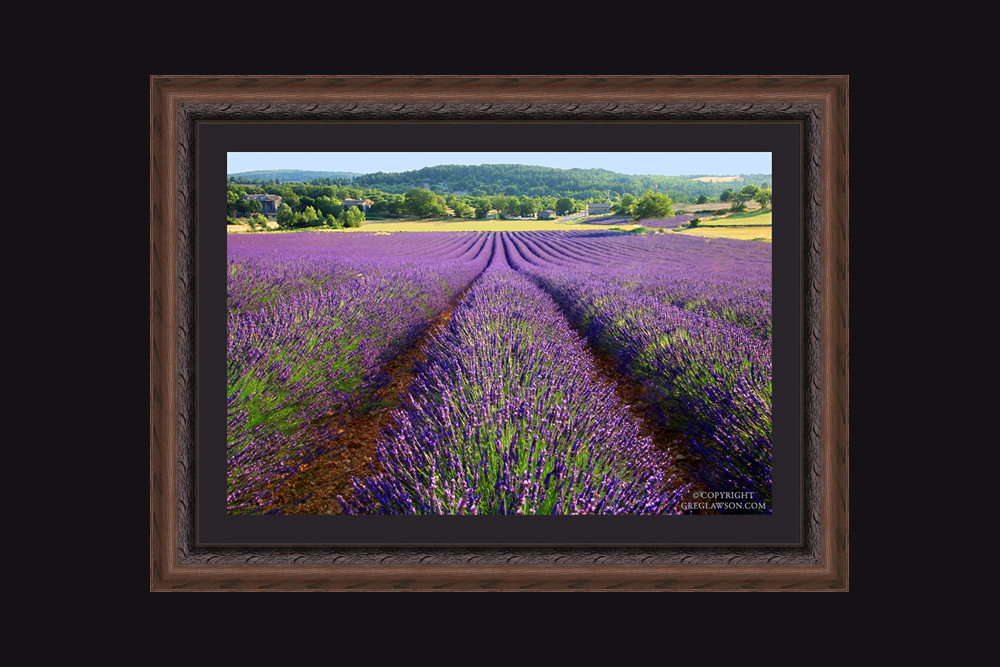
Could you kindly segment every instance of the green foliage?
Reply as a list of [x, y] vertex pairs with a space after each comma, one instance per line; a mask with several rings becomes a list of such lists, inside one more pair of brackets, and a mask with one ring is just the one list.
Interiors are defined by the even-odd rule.
[[[723, 184], [693, 180], [693, 176], [632, 175], [613, 172], [605, 169], [558, 169], [533, 165], [494, 164], [490, 165], [439, 165], [410, 171], [390, 173], [381, 172], [356, 176], [353, 184], [368, 191], [403, 193], [408, 189], [429, 184], [442, 192], [468, 191], [473, 196], [496, 196], [567, 197], [581, 201], [590, 198], [606, 198], [608, 191], [615, 195], [657, 189], [678, 201], [689, 200], [701, 194], [716, 198], [723, 189]], [[752, 174], [743, 176], [746, 182], [761, 184], [771, 175]], [[568, 209], [556, 206], [557, 211], [561, 216]], [[541, 208], [554, 208], [550, 202]]]
[[239, 207], [240, 197], [239, 193], [233, 190], [227, 190], [227, 210], [230, 215], [235, 214]]
[[754, 197], [754, 200], [758, 202], [762, 208], [766, 207], [770, 202], [772, 197], [772, 193], [771, 189], [760, 189]]
[[632, 195], [626, 192], [621, 198], [619, 202], [612, 207], [612, 212], [618, 215], [622, 215], [629, 216], [634, 215], [638, 200]]
[[338, 217], [343, 210], [343, 206], [338, 202], [327, 196], [321, 196], [315, 199], [315, 206], [318, 214], [326, 216]]
[[280, 227], [287, 227], [291, 225], [295, 215], [289, 205], [283, 202], [278, 208], [276, 219]]
[[520, 199], [518, 206], [518, 213], [522, 216], [530, 216], [535, 215], [538, 211], [542, 210], [540, 204], [540, 199], [523, 196]]
[[404, 193], [404, 211], [413, 215], [420, 217], [440, 217], [444, 215], [445, 211], [443, 199], [431, 191], [423, 188], [411, 188]]
[[696, 204], [703, 204], [708, 203], [708, 198], [704, 195], [699, 195], [696, 201]]
[[325, 219], [318, 215], [313, 207], [309, 206], [303, 211], [294, 215], [292, 222], [292, 226], [297, 227], [315, 227], [325, 224]]
[[360, 228], [365, 218], [363, 211], [362, 211], [356, 207], [348, 207], [341, 215], [338, 219], [344, 228]]
[[689, 227], [694, 228], [698, 227], [700, 223], [700, 218], [696, 217], [689, 222]]
[[[754, 199], [760, 190], [756, 185], [751, 184], [743, 187], [739, 192], [732, 193], [729, 199], [733, 203], [730, 209], [733, 212], [741, 212], [746, 210], [746, 206], [745, 202]], [[732, 192], [731, 190], [726, 192]]]
[[645, 219], [668, 218], [674, 216], [671, 198], [664, 194], [650, 190], [644, 193], [635, 206], [634, 219], [637, 220]]
[[240, 206], [243, 212], [249, 217], [261, 212], [262, 210], [262, 206], [260, 202], [256, 200], [240, 200]]

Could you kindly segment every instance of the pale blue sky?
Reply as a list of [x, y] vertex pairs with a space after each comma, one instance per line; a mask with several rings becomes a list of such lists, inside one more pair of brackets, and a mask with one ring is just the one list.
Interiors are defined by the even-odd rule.
[[567, 169], [574, 168], [602, 168], [620, 173], [636, 175], [710, 175], [771, 174], [771, 154], [758, 152], [722, 153], [718, 152], [670, 153], [643, 152], [393, 152], [339, 153], [229, 152], [227, 174], [268, 169], [294, 169], [324, 171], [344, 171], [362, 173], [408, 171], [436, 165], [523, 164]]

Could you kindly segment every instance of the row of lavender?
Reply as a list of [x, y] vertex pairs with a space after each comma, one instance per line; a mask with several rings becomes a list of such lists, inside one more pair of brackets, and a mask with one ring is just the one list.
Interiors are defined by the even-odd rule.
[[510, 269], [499, 234], [494, 235], [493, 261], [454, 312], [448, 328], [431, 339], [427, 362], [419, 367], [406, 407], [395, 413], [396, 427], [379, 441], [377, 453], [380, 471], [365, 479], [355, 478], [352, 500], [340, 499], [346, 513], [374, 514], [680, 514], [680, 501], [686, 490], [671, 477], [667, 456], [655, 451], [625, 407], [618, 401], [611, 386], [597, 377], [581, 336], [573, 332], [554, 301], [527, 277]]
[[276, 513], [274, 494], [295, 471], [330, 450], [340, 422], [349, 410], [357, 409], [365, 391], [381, 383], [378, 371], [395, 351], [417, 337], [437, 314], [478, 276], [489, 262], [492, 248], [483, 232], [457, 235], [416, 234], [405, 236], [302, 234], [274, 236], [229, 236], [227, 276], [228, 316], [227, 406], [228, 509], [230, 513]]
[[506, 253], [515, 269], [532, 276], [560, 305], [575, 327], [586, 335], [593, 344], [612, 353], [626, 371], [649, 387], [665, 423], [682, 427], [700, 464], [693, 472], [712, 491], [735, 492], [757, 504], [754, 513], [771, 513], [771, 299], [770, 246], [720, 240], [650, 236], [640, 237], [593, 232], [535, 233], [504, 235]]

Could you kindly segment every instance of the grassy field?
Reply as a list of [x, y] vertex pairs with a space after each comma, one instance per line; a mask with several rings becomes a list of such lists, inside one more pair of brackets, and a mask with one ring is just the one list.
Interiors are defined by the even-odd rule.
[[753, 240], [772, 241], [772, 227], [755, 226], [753, 227], [716, 227], [688, 229], [674, 232], [673, 233], [711, 238], [730, 238], [744, 240]]
[[355, 229], [349, 231], [464, 231], [518, 231], [561, 230], [579, 228], [606, 228], [615, 226], [626, 227], [620, 224], [617, 225], [598, 225], [594, 224], [580, 225], [578, 220], [567, 223], [548, 220], [506, 220], [502, 221], [488, 220], [441, 220], [409, 221], [387, 220], [385, 221], [366, 221], [359, 230]]
[[[336, 229], [325, 227], [306, 228], [298, 231], [319, 231], [337, 233], [366, 232], [429, 232], [502, 231], [543, 231], [577, 229], [615, 229], [630, 230], [638, 226], [617, 222], [605, 225], [599, 224], [599, 216], [581, 218], [568, 222], [545, 220], [456, 220], [452, 219], [411, 221], [403, 220], [365, 221], [360, 228]], [[770, 228], [772, 213], [770, 208], [736, 215], [707, 220], [697, 229], [685, 228], [674, 233], [711, 237], [723, 237], [743, 239], [764, 238], [771, 240]], [[228, 233], [247, 232], [248, 228], [242, 225], [228, 225]], [[582, 224], [587, 220], [595, 220], [589, 224]]]
[[[675, 214], [692, 213], [702, 210], [719, 209], [726, 209], [731, 205], [726, 202], [714, 202], [716, 203], [696, 204], [676, 204], [673, 206]], [[746, 202], [748, 210], [752, 211], [759, 208], [759, 204], [753, 200]]]
[[[504, 221], [482, 220], [432, 220], [414, 221], [387, 220], [383, 221], [365, 221], [360, 228], [340, 229], [333, 229], [325, 227], [306, 228], [301, 231], [319, 231], [339, 233], [362, 232], [429, 232], [502, 231], [527, 231], [581, 229], [609, 229], [613, 228], [632, 229], [634, 225], [624, 225], [620, 223], [607, 225], [593, 224], [580, 225], [578, 220], [567, 223], [544, 220], [514, 220]], [[230, 225], [227, 231], [234, 233], [248, 230], [243, 225]]]
[[768, 208], [705, 221], [698, 228], [679, 227], [674, 233], [711, 238], [731, 238], [743, 240], [755, 240], [772, 241], [772, 209]]
[[763, 226], [770, 226], [772, 223], [772, 209], [768, 208], [767, 209], [732, 215], [708, 220], [701, 223], [705, 226], [752, 226], [756, 225]]

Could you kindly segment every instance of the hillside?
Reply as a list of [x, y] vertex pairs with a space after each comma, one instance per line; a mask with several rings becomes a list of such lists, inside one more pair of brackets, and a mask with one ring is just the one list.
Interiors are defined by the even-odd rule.
[[519, 164], [494, 164], [490, 165], [443, 165], [402, 172], [380, 172], [356, 176], [353, 184], [358, 187], [399, 194], [414, 186], [444, 193], [470, 194], [476, 196], [492, 195], [567, 196], [579, 199], [606, 197], [610, 191], [612, 197], [626, 193], [638, 194], [655, 189], [679, 199], [704, 195], [713, 199], [737, 183], [762, 185], [771, 181], [770, 174], [752, 174], [736, 176], [697, 177], [687, 176], [631, 175], [600, 169], [561, 169]]
[[249, 183], [257, 183], [263, 181], [272, 181], [277, 180], [283, 183], [288, 182], [301, 182], [306, 183], [318, 179], [350, 179], [360, 174], [344, 171], [316, 171], [289, 169], [275, 169], [273, 170], [260, 170], [227, 174], [227, 180], [235, 178], [236, 182]]

